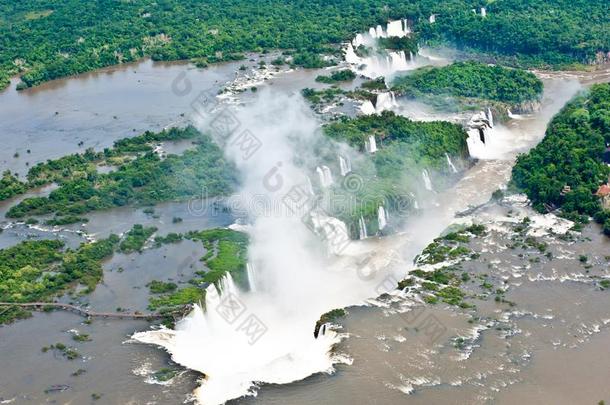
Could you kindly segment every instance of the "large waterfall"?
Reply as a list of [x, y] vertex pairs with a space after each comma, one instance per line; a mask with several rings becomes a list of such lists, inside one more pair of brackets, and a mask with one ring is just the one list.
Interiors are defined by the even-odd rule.
[[[378, 288], [386, 277], [389, 264], [388, 254], [374, 256], [376, 272], [367, 278], [359, 277], [355, 271], [365, 252], [358, 241], [338, 238], [347, 234], [347, 227], [336, 218], [310, 213], [315, 233], [300, 212], [296, 215], [288, 208], [273, 215], [262, 215], [254, 210], [250, 213], [252, 224], [248, 229], [250, 240], [247, 261], [252, 264], [240, 277], [248, 278], [253, 289], [243, 290], [237, 287], [229, 274], [217, 286], [209, 285], [203, 303], [194, 306], [192, 312], [172, 329], [160, 328], [134, 334], [133, 340], [161, 346], [171, 354], [172, 360], [205, 376], [194, 393], [198, 404], [215, 405], [246, 395], [254, 395], [257, 384], [283, 384], [304, 379], [313, 374], [333, 371], [333, 365], [345, 357], [333, 355], [331, 348], [342, 339], [331, 327], [314, 338], [314, 328], [321, 315], [333, 309], [362, 304], [369, 298], [381, 293]], [[243, 177], [242, 188], [237, 197], [249, 201], [255, 196], [264, 196], [281, 202], [304, 182], [304, 170], [293, 163], [303, 157], [303, 144], [312, 149], [320, 139], [319, 124], [300, 96], [289, 97], [270, 89], [257, 92], [257, 102], [238, 108], [235, 113], [241, 123], [259, 138], [264, 146], [247, 160], [239, 146], [227, 144], [225, 153], [236, 165]], [[330, 171], [321, 166], [318, 172], [326, 184], [330, 183]], [[207, 129], [207, 122], [196, 124], [203, 130]], [[283, 162], [280, 167], [269, 162]], [[396, 287], [390, 284], [384, 292]]]
[[367, 100], [361, 105], [360, 110], [364, 115], [378, 114], [386, 110], [390, 110], [398, 106], [395, 95], [393, 91], [387, 92], [381, 92], [376, 95], [376, 101], [374, 105], [370, 100]]
[[[370, 78], [376, 78], [380, 76], [389, 76], [397, 72], [411, 70], [416, 68], [415, 55], [410, 52], [408, 56], [404, 51], [389, 51], [377, 49], [376, 39], [380, 38], [397, 37], [404, 37], [410, 35], [411, 31], [406, 20], [389, 21], [385, 30], [379, 25], [375, 28], [370, 28], [368, 33], [362, 34], [357, 34], [355, 38], [347, 44], [345, 51], [345, 60], [352, 65], [356, 72]], [[362, 45], [367, 46], [373, 49], [372, 55], [360, 57], [356, 53], [354, 47], [358, 47]]]

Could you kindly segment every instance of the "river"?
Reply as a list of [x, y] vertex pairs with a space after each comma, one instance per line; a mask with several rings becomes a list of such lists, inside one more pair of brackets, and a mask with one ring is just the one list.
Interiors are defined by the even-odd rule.
[[[509, 283], [509, 296], [526, 315], [511, 315], [502, 325], [515, 334], [511, 340], [492, 327], [474, 335], [472, 353], [464, 359], [464, 349], [453, 347], [451, 337], [469, 336], [479, 323], [468, 323], [471, 314], [440, 306], [426, 308], [448, 330], [442, 340], [431, 345], [401, 313], [378, 305], [352, 307], [342, 325], [348, 336], [336, 349], [353, 359], [352, 365], [337, 365], [334, 375], [317, 374], [292, 384], [263, 386], [256, 397], [239, 398], [236, 403], [258, 402], [267, 404], [360, 403], [483, 403], [492, 400], [511, 404], [519, 400], [564, 403], [596, 402], [610, 396], [604, 379], [607, 361], [604, 348], [610, 338], [606, 320], [610, 319], [610, 299], [587, 281], [564, 280], [555, 273], [586, 274], [575, 258], [586, 251], [594, 266], [587, 272], [607, 273], [605, 257], [610, 246], [595, 226], [589, 226], [578, 241], [562, 241], [551, 235], [544, 236], [563, 259], [530, 265], [528, 272], [556, 274], [543, 282], [505, 274], [505, 269], [523, 265], [523, 258], [496, 248], [508, 240], [507, 232], [496, 232], [478, 246], [482, 256], [471, 264], [473, 271], [488, 272]], [[216, 65], [204, 70], [182, 63], [167, 64], [146, 61], [55, 81], [17, 93], [12, 86], [0, 94], [0, 136], [4, 147], [0, 153], [2, 167], [24, 175], [29, 165], [92, 147], [99, 150], [126, 136], [186, 122], [192, 114], [191, 102], [201, 90], [216, 92], [239, 74], [240, 62]], [[33, 318], [0, 328], [0, 363], [6, 371], [0, 377], [0, 403], [89, 403], [93, 394], [102, 394], [98, 403], [180, 403], [189, 398], [197, 385], [198, 373], [184, 370], [168, 385], [152, 383], [151, 374], [167, 365], [170, 357], [156, 347], [129, 342], [132, 333], [148, 329], [146, 321], [95, 320], [89, 325], [73, 313], [36, 313]], [[609, 80], [607, 70], [600, 73], [539, 73], [546, 85], [540, 113], [510, 123], [497, 134], [507, 140], [491, 159], [478, 160], [452, 189], [438, 190], [427, 213], [409, 223], [412, 229], [424, 230], [416, 236], [407, 232], [390, 239], [369, 239], [359, 246], [364, 252], [405, 247], [404, 257], [413, 257], [452, 221], [456, 212], [486, 202], [493, 191], [506, 185], [516, 154], [528, 150], [542, 138], [548, 120], [582, 85]], [[145, 311], [148, 295], [146, 284], [155, 278], [184, 283], [201, 265], [202, 247], [188, 240], [175, 244], [128, 255], [118, 254], [104, 264], [104, 282], [84, 301], [97, 310], [113, 310], [117, 307]], [[123, 208], [92, 214], [86, 226], [75, 225], [53, 230], [16, 224], [4, 219], [0, 245], [6, 247], [30, 238], [59, 237], [76, 246], [87, 234], [97, 238], [128, 230], [135, 223], [158, 226], [161, 234], [231, 225], [234, 219], [227, 213], [210, 212], [203, 216], [191, 216], [187, 204], [173, 202], [155, 206], [155, 215], [145, 214], [141, 208]], [[263, 84], [279, 92], [294, 93], [302, 88], [321, 86], [314, 81], [320, 70], [283, 72]], [[508, 211], [535, 216], [527, 207], [508, 202], [483, 208], [472, 215], [488, 224], [505, 224]], [[56, 342], [72, 343], [84, 357], [72, 362], [40, 349]], [[477, 310], [485, 320], [511, 311], [482, 305]], [[92, 342], [73, 343], [71, 339], [74, 329], [91, 335]], [[190, 145], [167, 145], [167, 150], [179, 152]], [[44, 392], [51, 386], [66, 386], [62, 392]], [[245, 62], [250, 69], [258, 65], [257, 56]], [[0, 204], [3, 215], [14, 200]], [[87, 371], [78, 377], [70, 375], [81, 368]], [[487, 266], [498, 259], [506, 266]], [[184, 219], [179, 223], [171, 223], [176, 215]], [[256, 97], [246, 92], [244, 101]], [[34, 191], [44, 196], [50, 189]]]

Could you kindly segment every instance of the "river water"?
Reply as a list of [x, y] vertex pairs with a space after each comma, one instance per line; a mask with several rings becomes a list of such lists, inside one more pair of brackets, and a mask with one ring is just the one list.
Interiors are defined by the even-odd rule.
[[[432, 343], [419, 333], [416, 321], [405, 321], [404, 313], [377, 305], [350, 308], [342, 327], [349, 336], [336, 348], [353, 359], [353, 365], [337, 365], [334, 375], [318, 374], [292, 384], [262, 386], [256, 398], [242, 398], [235, 403], [302, 404], [327, 403], [346, 404], [519, 402], [583, 403], [610, 399], [606, 382], [610, 333], [605, 326], [610, 318], [610, 295], [596, 288], [589, 275], [606, 276], [609, 244], [592, 225], [577, 240], [563, 241], [552, 235], [545, 235], [558, 260], [527, 263], [516, 253], [499, 248], [507, 244], [511, 233], [501, 230], [472, 245], [482, 253], [479, 259], [468, 263], [473, 272], [489, 272], [498, 284], [509, 285], [507, 298], [517, 303], [517, 310], [479, 302], [475, 313], [437, 306], [425, 308], [446, 330], [441, 339]], [[123, 137], [186, 122], [192, 111], [191, 103], [201, 90], [215, 93], [240, 73], [241, 62], [216, 65], [202, 71], [187, 64], [162, 64], [146, 61], [52, 82], [18, 93], [11, 87], [0, 94], [0, 136], [4, 147], [0, 152], [1, 167], [25, 175], [28, 165], [91, 148], [100, 149]], [[184, 369], [169, 385], [151, 383], [151, 373], [171, 363], [167, 355], [155, 347], [128, 342], [134, 332], [148, 329], [146, 321], [95, 320], [89, 325], [76, 315], [60, 312], [35, 314], [33, 318], [0, 328], [0, 401], [19, 403], [89, 403], [94, 393], [103, 395], [96, 403], [181, 403], [189, 398], [200, 375]], [[492, 159], [482, 160], [470, 168], [452, 189], [435, 191], [427, 215], [412, 220], [411, 227], [426, 231], [414, 236], [408, 232], [387, 240], [372, 239], [362, 243], [365, 249], [382, 251], [389, 246], [403, 246], [411, 258], [453, 221], [456, 212], [486, 202], [493, 191], [506, 184], [516, 154], [532, 147], [542, 138], [547, 121], [582, 85], [608, 80], [608, 70], [591, 74], [540, 74], [546, 85], [541, 112], [522, 120], [510, 122], [496, 134], [506, 139]], [[98, 310], [126, 309], [145, 311], [148, 298], [146, 284], [156, 278], [184, 284], [202, 266], [199, 259], [205, 252], [201, 245], [187, 241], [128, 255], [117, 254], [104, 265], [104, 281], [92, 295], [79, 299]], [[210, 212], [203, 216], [192, 216], [186, 203], [158, 204], [152, 216], [141, 209], [125, 208], [91, 214], [87, 226], [74, 225], [54, 230], [3, 221], [4, 232], [0, 236], [1, 248], [32, 238], [59, 237], [74, 247], [88, 234], [96, 238], [127, 231], [135, 222], [159, 227], [159, 234], [226, 226], [235, 220], [227, 213]], [[507, 225], [507, 215], [536, 216], [528, 207], [509, 201], [502, 205], [490, 205], [470, 216], [503, 230]], [[319, 71], [295, 71], [282, 73], [268, 82], [276, 91], [294, 93], [305, 87], [321, 86], [313, 81]], [[41, 347], [60, 342], [76, 347], [84, 359], [69, 361], [51, 351], [43, 353]], [[77, 343], [71, 340], [74, 329], [91, 335], [92, 342]], [[456, 336], [473, 336], [468, 346], [457, 348], [451, 343]], [[585, 270], [576, 258], [585, 253], [593, 266]], [[168, 152], [179, 152], [190, 145], [165, 145]], [[62, 392], [44, 392], [55, 384], [68, 387]], [[0, 204], [2, 216], [13, 203], [20, 198]], [[81, 367], [87, 371], [78, 377], [70, 375]], [[244, 62], [250, 69], [256, 66], [259, 59]], [[35, 190], [34, 195], [46, 195], [51, 189]], [[546, 280], [536, 279], [535, 274], [549, 274]], [[172, 217], [184, 218], [180, 223], [172, 224]], [[467, 322], [475, 316], [485, 321]], [[516, 267], [528, 272], [510, 271]]]

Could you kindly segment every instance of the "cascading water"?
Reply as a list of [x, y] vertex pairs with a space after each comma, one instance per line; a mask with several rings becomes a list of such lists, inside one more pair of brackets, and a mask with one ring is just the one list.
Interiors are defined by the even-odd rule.
[[493, 115], [491, 110], [489, 107], [487, 110], [487, 116], [489, 127], [492, 128], [494, 127]]
[[376, 113], [379, 113], [385, 110], [389, 110], [397, 106], [397, 104], [394, 92], [390, 91], [391, 92], [384, 92], [377, 94], [375, 110]]
[[376, 109], [372, 102], [369, 100], [367, 100], [361, 105], [360, 110], [364, 115], [369, 115], [374, 114], [376, 113]]
[[339, 255], [342, 247], [341, 243], [336, 243], [334, 242], [349, 240], [349, 233], [346, 224], [342, 221], [336, 218], [325, 215], [327, 214], [315, 211], [310, 213], [310, 217], [314, 226], [315, 231], [323, 240], [327, 241], [327, 251], [332, 254]]
[[383, 206], [379, 206], [378, 211], [378, 226], [379, 230], [383, 230], [386, 227], [387, 223], [387, 215], [385, 210]]
[[445, 154], [447, 161], [448, 165], [453, 173], [457, 173], [458, 172], [456, 168], [450, 158], [448, 154], [446, 152]]
[[365, 148], [367, 152], [371, 153], [375, 153], [377, 150], [376, 140], [374, 135], [370, 135], [367, 141], [365, 141]]
[[366, 223], [363, 217], [361, 216], [359, 219], [359, 239], [362, 240], [367, 238], [368, 236], [367, 232]]
[[330, 187], [333, 183], [332, 177], [330, 169], [326, 166], [319, 166], [316, 168], [317, 174], [318, 172], [321, 187], [325, 188]]
[[[381, 26], [374, 28], [370, 28], [368, 34], [357, 34], [355, 38], [347, 44], [345, 51], [345, 60], [352, 65], [354, 70], [358, 73], [370, 78], [376, 78], [380, 76], [388, 77], [399, 71], [405, 71], [414, 69], [418, 67], [415, 61], [415, 56], [411, 53], [407, 56], [404, 51], [387, 51], [377, 49], [376, 40], [380, 38], [395, 37], [404, 37], [410, 35], [411, 31], [408, 26], [407, 20], [389, 21], [385, 32]], [[373, 48], [374, 51], [369, 56], [361, 57], [356, 54], [354, 48], [361, 45], [366, 45]]]
[[254, 266], [250, 263], [247, 263], [246, 266], [247, 270], [247, 274], [249, 289], [252, 292], [256, 292], [257, 290]]
[[305, 176], [306, 180], [307, 190], [311, 196], [315, 195], [314, 188], [313, 190], [313, 185], [310, 177], [309, 176]]
[[346, 176], [352, 170], [351, 167], [351, 163], [349, 159], [342, 156], [343, 155], [338, 155], [339, 160], [340, 170], [341, 176]]
[[423, 169], [422, 172], [422, 177], [424, 182], [425, 188], [429, 191], [433, 191], [433, 189], [430, 177], [428, 171], [425, 169]]

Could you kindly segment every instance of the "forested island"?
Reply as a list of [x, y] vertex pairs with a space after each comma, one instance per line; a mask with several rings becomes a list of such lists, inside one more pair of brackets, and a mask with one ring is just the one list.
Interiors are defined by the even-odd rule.
[[[391, 19], [406, 18], [410, 20], [421, 41], [427, 44], [446, 44], [479, 54], [482, 58], [522, 66], [554, 67], [603, 61], [610, 48], [610, 31], [606, 0], [576, 1], [558, 0], [501, 0], [484, 4], [470, 0], [453, 0], [441, 3], [430, 0], [404, 2], [375, 0], [297, 1], [287, 3], [276, 0], [252, 3], [241, 0], [203, 3], [195, 0], [167, 0], [161, 3], [148, 0], [129, 2], [110, 0], [95, 2], [76, 0], [42, 3], [32, 0], [18, 1], [2, 0], [0, 6], [0, 88], [6, 87], [11, 76], [21, 74], [20, 88], [30, 87], [49, 80], [135, 60], [148, 56], [156, 60], [192, 60], [200, 66], [219, 61], [241, 59], [247, 51], [262, 52], [272, 49], [285, 49], [295, 64], [307, 67], [320, 67], [328, 64], [319, 55], [338, 53], [338, 48], [328, 46], [351, 39], [354, 34]], [[479, 9], [482, 5], [487, 9], [484, 17]], [[436, 22], [429, 23], [434, 13]]]
[[518, 110], [525, 109], [527, 104], [537, 103], [542, 95], [543, 83], [532, 73], [519, 69], [512, 69], [499, 66], [492, 66], [472, 61], [454, 63], [444, 67], [425, 67], [396, 78], [392, 85], [392, 89], [401, 95], [425, 100], [435, 103], [442, 103], [444, 99], [451, 99], [447, 101], [468, 102], [472, 103], [490, 101]]
[[[64, 223], [81, 221], [78, 215], [97, 210], [128, 205], [154, 204], [162, 201], [187, 199], [205, 192], [209, 197], [228, 194], [237, 183], [235, 168], [224, 157], [222, 152], [209, 136], [202, 134], [193, 127], [171, 129], [157, 133], [147, 132], [142, 135], [117, 141], [112, 148], [108, 148], [101, 152], [96, 152], [90, 149], [80, 154], [69, 155], [61, 158], [38, 164], [30, 169], [27, 175], [27, 182], [22, 182], [9, 172], [5, 172], [0, 187], [0, 198], [5, 199], [37, 187], [54, 183], [60, 186], [47, 197], [35, 197], [27, 198], [11, 208], [6, 215], [10, 218], [21, 218], [34, 215], [56, 214], [54, 221]], [[187, 140], [193, 140], [195, 147], [179, 155], [160, 156], [154, 149], [155, 144], [164, 141]], [[108, 173], [99, 173], [100, 164], [114, 168]]]
[[[352, 167], [353, 173], [362, 181], [356, 189], [349, 187], [349, 181], [345, 184], [332, 188], [332, 197], [344, 202], [354, 198], [353, 210], [336, 213], [348, 226], [354, 239], [358, 239], [359, 221], [363, 221], [371, 235], [378, 232], [378, 209], [381, 205], [389, 212], [394, 212], [396, 217], [405, 217], [416, 210], [415, 194], [424, 188], [422, 181], [422, 170], [433, 170], [447, 174], [438, 184], [450, 185], [452, 171], [448, 165], [448, 159], [453, 159], [457, 165], [464, 164], [469, 156], [466, 141], [467, 135], [464, 129], [459, 125], [443, 121], [427, 122], [417, 122], [396, 114], [390, 111], [385, 111], [380, 114], [351, 118], [343, 118], [324, 127], [324, 133], [332, 139], [346, 143], [368, 154], [366, 159]], [[371, 137], [375, 139], [377, 149], [373, 155], [369, 153]]]
[[610, 208], [606, 202], [602, 204], [604, 192], [598, 192], [603, 184], [608, 183], [610, 172], [608, 146], [610, 142], [610, 84], [593, 85], [588, 92], [573, 99], [552, 120], [541, 143], [529, 152], [519, 156], [512, 172], [512, 181], [516, 187], [526, 193], [537, 210], [544, 211], [560, 208], [562, 214], [568, 218], [586, 222], [587, 217], [593, 216], [596, 221], [603, 224], [604, 232], [610, 236]]

